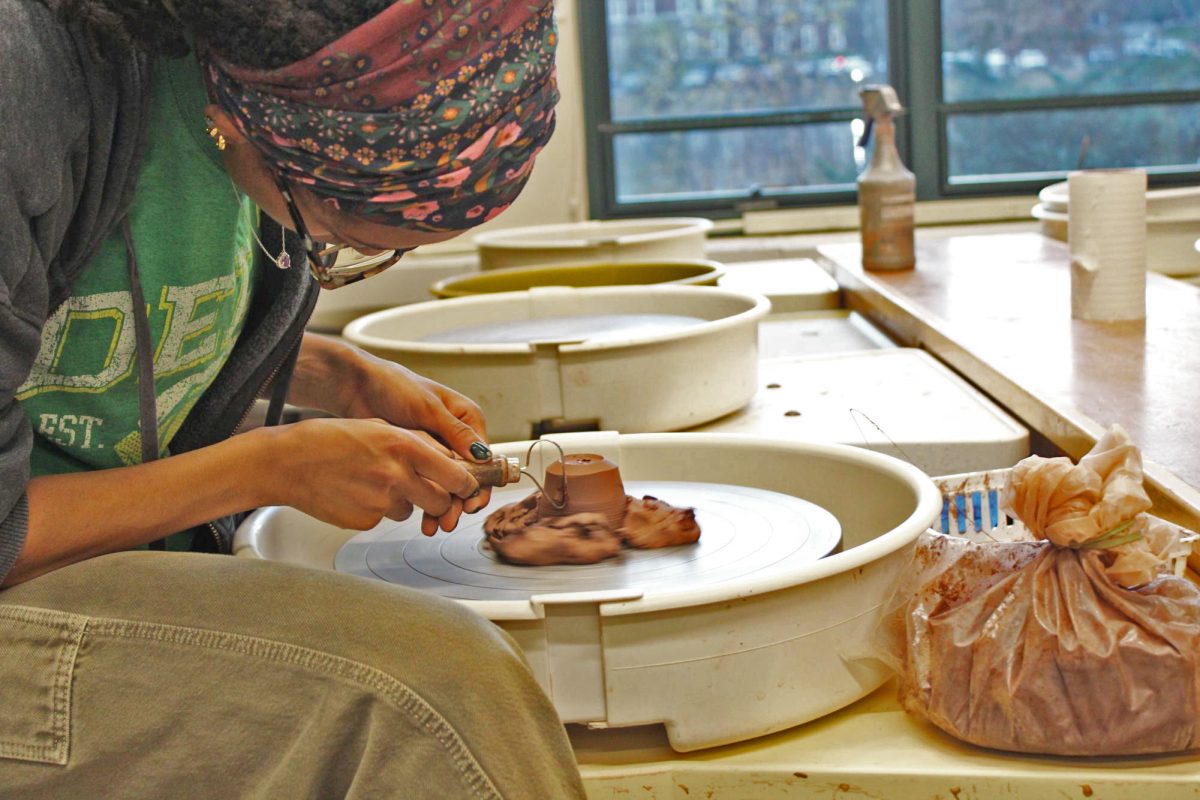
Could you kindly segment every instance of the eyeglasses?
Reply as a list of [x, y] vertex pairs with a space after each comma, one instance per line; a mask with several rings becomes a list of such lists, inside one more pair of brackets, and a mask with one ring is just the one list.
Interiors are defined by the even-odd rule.
[[416, 248], [395, 249], [368, 256], [359, 253], [346, 245], [334, 245], [320, 250], [307, 230], [287, 182], [282, 175], [276, 174], [275, 178], [278, 189], [285, 202], [294, 227], [301, 240], [306, 252], [310, 271], [323, 289], [335, 289], [380, 273], [397, 263], [404, 254]]

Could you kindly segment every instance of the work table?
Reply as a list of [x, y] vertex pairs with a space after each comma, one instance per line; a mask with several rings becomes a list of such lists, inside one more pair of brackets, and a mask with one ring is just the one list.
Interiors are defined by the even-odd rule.
[[[868, 317], [903, 345], [923, 347], [974, 383], [1044, 439], [1035, 450], [1083, 456], [1110, 423], [1120, 423], [1143, 450], [1156, 514], [1200, 528], [1200, 420], [1195, 401], [1200, 395], [1200, 288], [1153, 273], [1147, 276], [1147, 320], [1134, 323], [1100, 323], [1071, 320], [1068, 247], [1029, 231], [967, 233], [917, 232], [918, 268], [897, 273], [864, 273], [859, 245], [842, 237], [802, 254], [802, 240], [736, 244], [750, 261], [757, 246], [759, 258], [809, 255], [824, 265], [842, 288], [844, 305]], [[576, 731], [572, 735], [590, 797], [782, 797], [786, 796], [939, 797], [1049, 796], [1122, 798], [1192, 796], [1199, 775], [1193, 755], [1113, 759], [1073, 759], [1005, 754], [961, 743], [905, 712], [897, 703], [895, 686], [889, 683], [847, 708], [807, 724], [749, 741], [693, 753], [673, 753], [658, 728], [632, 729], [616, 740], [601, 737], [604, 732]]]
[[1147, 319], [1136, 322], [1091, 322], [1071, 319], [1069, 253], [1066, 245], [1033, 232], [924, 236], [917, 232], [917, 268], [899, 272], [865, 272], [861, 266], [861, 247], [853, 242], [819, 246], [819, 258], [844, 289], [846, 306], [869, 317], [904, 345], [923, 347], [970, 380], [1052, 444], [1076, 459], [1088, 451], [1108, 424], [1120, 423], [1142, 449], [1158, 514], [1194, 527], [1200, 518], [1200, 412], [1200, 288], [1152, 272], [1147, 275]]

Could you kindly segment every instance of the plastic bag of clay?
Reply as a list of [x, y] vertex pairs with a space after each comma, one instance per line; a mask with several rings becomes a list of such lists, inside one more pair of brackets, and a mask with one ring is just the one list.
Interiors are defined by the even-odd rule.
[[902, 705], [956, 737], [978, 745], [1020, 752], [1067, 755], [1124, 755], [1168, 752], [1200, 747], [1200, 671], [1196, 660], [1200, 643], [1200, 588], [1169, 570], [1168, 563], [1189, 549], [1178, 529], [1145, 514], [1151, 504], [1143, 488], [1140, 454], [1120, 428], [1113, 428], [1077, 466], [1066, 459], [1029, 458], [1014, 467], [1004, 494], [1005, 510], [1030, 533], [1028, 542], [973, 540], [930, 532], [918, 539], [914, 560], [886, 608], [880, 630], [881, 643], [898, 674]]

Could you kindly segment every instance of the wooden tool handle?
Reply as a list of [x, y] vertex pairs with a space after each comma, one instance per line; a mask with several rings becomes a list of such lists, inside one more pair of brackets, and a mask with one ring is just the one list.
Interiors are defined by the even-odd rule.
[[520, 466], [518, 459], [504, 456], [496, 456], [486, 462], [467, 462], [466, 467], [481, 486], [500, 487], [519, 481], [521, 477]]

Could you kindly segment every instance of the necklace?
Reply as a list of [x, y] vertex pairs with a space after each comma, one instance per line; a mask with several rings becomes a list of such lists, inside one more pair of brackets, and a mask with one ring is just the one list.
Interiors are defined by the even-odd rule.
[[[278, 268], [285, 270], [291, 268], [291, 259], [286, 250], [285, 232], [281, 225], [281, 249], [278, 256], [272, 256], [265, 246], [258, 234], [257, 225], [251, 225], [251, 231], [252, 235], [261, 250], [268, 260]], [[231, 184], [235, 197], [240, 205], [244, 199], [242, 194], [231, 179]]]

